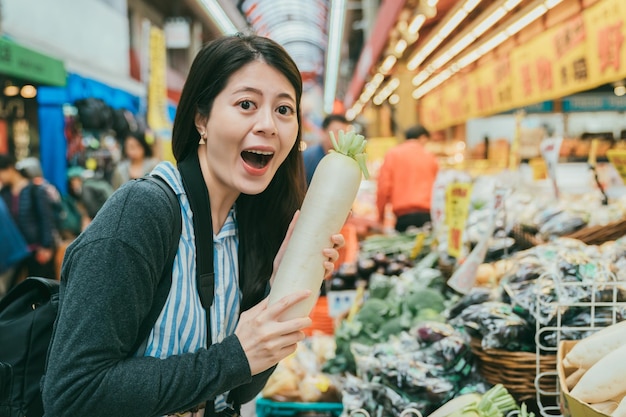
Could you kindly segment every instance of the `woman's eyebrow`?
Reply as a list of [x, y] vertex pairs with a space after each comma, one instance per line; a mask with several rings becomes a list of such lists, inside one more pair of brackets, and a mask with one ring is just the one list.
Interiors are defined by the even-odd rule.
[[[259, 89], [252, 87], [251, 87], [245, 86], [247, 87], [243, 87], [239, 88], [232, 93], [235, 94], [243, 92], [249, 92], [260, 95], [263, 95], [263, 92]], [[295, 101], [294, 97], [289, 93], [285, 92], [278, 94], [278, 97], [283, 98], [287, 98], [293, 101]]]

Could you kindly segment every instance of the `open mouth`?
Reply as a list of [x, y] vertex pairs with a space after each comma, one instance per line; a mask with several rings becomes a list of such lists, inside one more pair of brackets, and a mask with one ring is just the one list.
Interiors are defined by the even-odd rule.
[[254, 150], [250, 150], [248, 151], [242, 151], [241, 156], [246, 163], [251, 166], [258, 169], [264, 168], [271, 160], [274, 156], [273, 152]]

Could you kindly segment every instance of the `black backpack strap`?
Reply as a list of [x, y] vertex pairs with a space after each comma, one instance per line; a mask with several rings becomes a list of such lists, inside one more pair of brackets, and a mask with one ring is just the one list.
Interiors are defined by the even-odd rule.
[[164, 306], [170, 291], [172, 279], [172, 271], [175, 258], [177, 253], [180, 237], [182, 230], [182, 217], [179, 203], [176, 194], [163, 178], [156, 176], [147, 175], [137, 180], [148, 180], [158, 185], [166, 194], [176, 217], [174, 223], [174, 227], [172, 235], [172, 244], [169, 255], [161, 276], [153, 302], [152, 308], [140, 327], [137, 339], [131, 350], [131, 355], [134, 355], [144, 342], [148, 336]]
[[[210, 313], [210, 308], [213, 302], [214, 294], [213, 231], [209, 196], [207, 188], [204, 182], [197, 153], [193, 153], [178, 164], [183, 182], [193, 215], [193, 221], [195, 233], [197, 277], [196, 277], [199, 296], [206, 315], [207, 337], [207, 347], [212, 344]], [[214, 401], [207, 401], [206, 405], [205, 416], [211, 417], [215, 415]]]
[[[213, 232], [209, 197], [207, 188], [204, 182], [197, 154], [193, 154], [178, 164], [193, 215], [193, 220], [195, 233], [197, 274], [197, 285], [200, 299], [203, 307], [208, 314], [213, 301], [214, 291], [213, 236]], [[211, 345], [211, 334], [209, 330], [208, 336], [208, 344]], [[206, 321], [210, 331], [210, 322]]]

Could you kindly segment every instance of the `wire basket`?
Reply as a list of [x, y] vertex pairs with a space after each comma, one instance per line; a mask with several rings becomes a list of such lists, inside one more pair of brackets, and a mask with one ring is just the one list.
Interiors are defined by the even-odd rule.
[[[492, 384], [502, 384], [519, 402], [534, 398], [537, 390], [535, 383], [538, 362], [541, 366], [540, 370], [551, 371], [556, 370], [557, 355], [553, 354], [541, 355], [540, 363], [535, 352], [510, 351], [498, 349], [483, 349], [480, 339], [472, 338], [470, 345], [475, 356], [478, 371], [486, 381]], [[541, 380], [541, 388], [547, 391], [555, 391], [557, 382], [555, 375], [554, 378], [545, 378]]]

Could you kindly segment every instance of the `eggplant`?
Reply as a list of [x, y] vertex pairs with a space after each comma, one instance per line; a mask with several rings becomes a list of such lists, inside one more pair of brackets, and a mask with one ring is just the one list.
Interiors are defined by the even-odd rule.
[[360, 258], [357, 262], [357, 267], [358, 275], [367, 280], [371, 274], [376, 270], [377, 266], [376, 262], [370, 258]]

